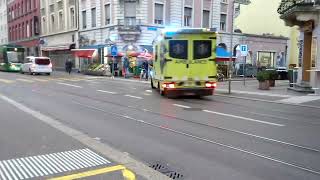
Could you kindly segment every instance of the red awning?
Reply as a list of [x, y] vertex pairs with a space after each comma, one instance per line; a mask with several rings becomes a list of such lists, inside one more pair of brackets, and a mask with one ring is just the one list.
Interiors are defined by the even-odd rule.
[[87, 58], [92, 58], [93, 54], [96, 50], [97, 49], [73, 49], [70, 51], [72, 51], [74, 56], [78, 57]]
[[[230, 58], [222, 57], [216, 57], [216, 62], [226, 62], [230, 61]], [[235, 61], [236, 58], [234, 57], [233, 56], [232, 61]]]
[[[115, 57], [123, 57], [125, 55], [121, 52], [118, 52], [117, 56]], [[105, 57], [113, 57], [111, 54], [107, 54]]]

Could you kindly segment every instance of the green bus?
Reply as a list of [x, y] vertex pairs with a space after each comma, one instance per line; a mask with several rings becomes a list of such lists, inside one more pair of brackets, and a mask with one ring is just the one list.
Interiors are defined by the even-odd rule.
[[1, 46], [0, 47], [0, 71], [15, 72], [19, 72], [21, 69], [21, 64], [23, 63], [24, 59], [24, 54], [25, 50], [22, 46], [14, 45], [3, 45]]

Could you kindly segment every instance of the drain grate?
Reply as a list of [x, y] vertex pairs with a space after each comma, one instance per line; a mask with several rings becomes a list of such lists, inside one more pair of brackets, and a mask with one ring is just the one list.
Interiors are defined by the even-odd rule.
[[158, 171], [161, 172], [161, 173], [166, 175], [172, 179], [177, 179], [181, 180], [183, 178], [183, 174], [177, 172], [169, 168], [168, 166], [161, 163], [155, 163], [149, 166], [149, 167], [153, 168], [153, 169]]

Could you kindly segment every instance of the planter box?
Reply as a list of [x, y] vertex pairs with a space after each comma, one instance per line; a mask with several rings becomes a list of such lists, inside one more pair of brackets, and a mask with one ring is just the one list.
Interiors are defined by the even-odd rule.
[[268, 80], [264, 81], [259, 81], [259, 89], [262, 90], [269, 90], [270, 89], [269, 82]]
[[269, 86], [271, 87], [275, 87], [275, 80], [269, 80]]
[[[99, 71], [87, 70], [83, 73], [87, 75], [100, 76], [108, 76], [108, 73], [104, 72], [106, 71]], [[109, 77], [110, 76], [112, 75], [109, 75]]]

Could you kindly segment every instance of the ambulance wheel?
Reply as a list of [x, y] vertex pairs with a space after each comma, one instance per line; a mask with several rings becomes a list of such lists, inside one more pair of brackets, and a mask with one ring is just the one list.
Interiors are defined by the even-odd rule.
[[161, 90], [159, 81], [158, 84], [158, 89], [161, 96], [164, 96], [165, 94], [163, 90]]
[[165, 91], [160, 89], [160, 94], [161, 96], [165, 96]]

